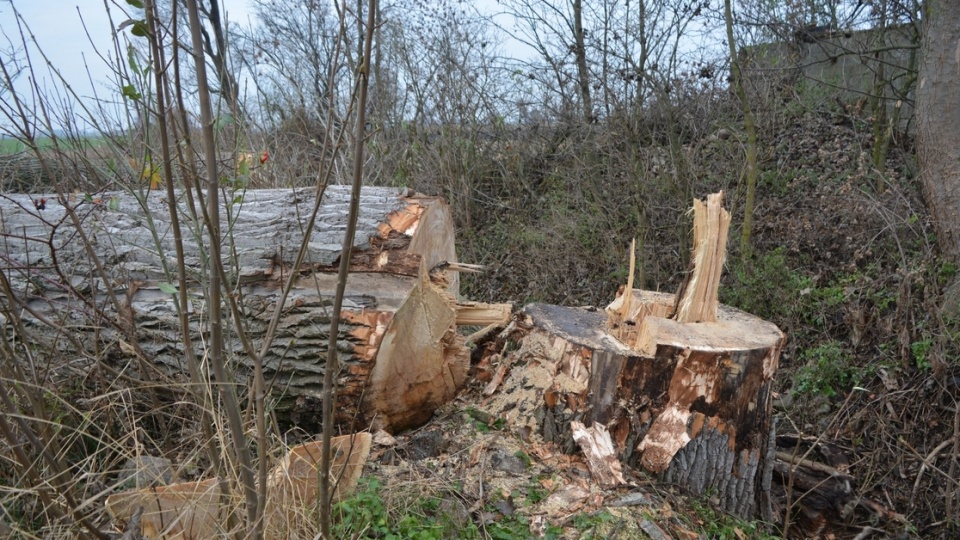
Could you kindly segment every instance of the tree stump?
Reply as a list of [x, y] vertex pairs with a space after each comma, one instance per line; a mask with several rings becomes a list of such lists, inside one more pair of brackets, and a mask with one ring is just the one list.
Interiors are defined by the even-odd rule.
[[717, 195], [695, 217], [694, 267], [679, 296], [625, 287], [605, 313], [595, 308], [570, 308], [540, 304], [528, 305], [501, 335], [502, 342], [488, 346], [488, 351], [508, 350], [502, 340], [514, 341], [519, 347], [504, 356], [487, 354], [488, 363], [507, 363], [513, 371], [486, 405], [487, 412], [504, 417], [519, 430], [539, 433], [567, 451], [574, 451], [571, 422], [605, 425], [621, 460], [701, 495], [709, 495], [719, 508], [743, 517], [771, 516], [769, 495], [773, 461], [771, 389], [784, 336], [775, 325], [738, 310], [717, 304], [716, 298], [728, 218]]
[[[426, 421], [435, 408], [451, 399], [465, 378], [468, 366], [467, 348], [456, 332], [460, 307], [468, 313], [471, 325], [509, 317], [509, 307], [459, 303], [454, 227], [448, 205], [441, 199], [394, 188], [364, 187], [360, 197], [360, 214], [342, 314], [331, 314], [350, 194], [347, 186], [332, 186], [325, 189], [309, 244], [308, 256], [284, 305], [276, 336], [263, 359], [265, 377], [274, 392], [277, 415], [312, 430], [320, 424], [320, 398], [331, 319], [340, 316], [337, 422], [348, 431], [365, 428], [375, 419], [384, 429], [397, 431]], [[0, 291], [11, 340], [42, 353], [104, 359], [116, 365], [156, 365], [175, 375], [187, 372], [177, 302], [176, 254], [165, 193], [153, 192], [70, 196], [10, 194], [0, 196], [4, 288]], [[225, 348], [235, 376], [241, 382], [251, 373], [253, 362], [242, 345], [240, 328], [258, 353], [305, 234], [303, 230], [316, 200], [316, 189], [278, 189], [223, 193], [221, 230], [227, 294], [235, 300], [242, 314], [239, 328], [228, 316]], [[203, 358], [209, 324], [203, 291], [210, 268], [204, 230], [194, 217], [198, 208], [180, 191], [176, 202], [182, 226], [188, 284], [190, 332], [197, 356]], [[397, 372], [394, 363], [401, 363], [405, 377], [369, 387], [377, 371]], [[426, 273], [441, 263], [455, 263], [449, 273]], [[398, 332], [398, 328], [430, 331], [424, 336]], [[388, 405], [379, 392], [391, 395]], [[381, 351], [384, 338], [392, 345]], [[104, 270], [100, 273], [91, 252]]]

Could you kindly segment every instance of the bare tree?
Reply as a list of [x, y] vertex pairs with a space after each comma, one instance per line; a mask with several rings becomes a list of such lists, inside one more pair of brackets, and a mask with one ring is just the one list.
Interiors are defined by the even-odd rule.
[[746, 258], [750, 255], [753, 215], [755, 202], [758, 171], [757, 154], [757, 131], [752, 110], [745, 89], [743, 77], [742, 60], [738, 53], [734, 29], [734, 23], [731, 0], [724, 0], [724, 13], [731, 68], [731, 82], [734, 91], [740, 103], [740, 107], [744, 118], [744, 129], [747, 136], [745, 178], [746, 176], [744, 217], [741, 235], [741, 255]]
[[306, 2], [293, 2], [273, 0], [257, 0], [253, 5], [256, 20], [253, 26], [244, 30], [238, 40], [238, 60], [256, 87], [259, 100], [257, 107], [261, 120], [268, 125], [276, 125], [290, 119], [291, 115], [306, 115], [317, 120], [325, 118], [333, 89], [329, 85], [334, 64], [336, 42], [338, 38], [337, 17], [327, 3], [314, 0]]

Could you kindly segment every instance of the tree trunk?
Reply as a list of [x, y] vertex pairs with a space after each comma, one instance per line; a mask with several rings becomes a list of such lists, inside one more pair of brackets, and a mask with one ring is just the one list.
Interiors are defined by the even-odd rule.
[[573, 0], [574, 34], [574, 40], [575, 54], [578, 78], [578, 83], [583, 111], [584, 122], [589, 123], [593, 122], [594, 116], [593, 106], [591, 95], [589, 73], [586, 60], [586, 51], [584, 30], [582, 20], [582, 0]]
[[960, 128], [960, 57], [957, 53], [960, 42], [960, 0], [927, 0], [923, 20], [922, 55], [919, 68], [919, 83], [916, 90], [917, 146], [924, 196], [934, 217], [940, 249], [946, 257], [956, 262], [960, 259]]
[[[693, 269], [677, 296], [633, 289], [631, 280], [605, 314], [595, 308], [582, 309], [533, 304], [501, 336], [519, 344], [507, 356], [488, 355], [485, 363], [511, 366], [513, 372], [486, 406], [489, 413], [504, 418], [523, 432], [538, 433], [570, 453], [574, 449], [571, 422], [605, 426], [622, 461], [640, 467], [699, 495], [710, 494], [720, 508], [746, 518], [772, 518], [770, 487], [773, 472], [772, 415], [771, 390], [784, 336], [775, 325], [716, 302], [719, 273], [723, 265], [729, 215], [719, 207], [723, 196], [711, 196], [706, 205], [695, 205]], [[488, 347], [488, 352], [505, 350], [501, 342]]]
[[731, 83], [737, 96], [744, 119], [744, 129], [747, 136], [745, 174], [746, 178], [744, 216], [741, 237], [741, 255], [744, 261], [748, 261], [751, 253], [751, 242], [758, 170], [758, 148], [757, 133], [754, 116], [747, 96], [743, 80], [743, 60], [738, 52], [733, 29], [734, 25], [731, 4], [731, 0], [725, 0], [724, 5], [725, 24], [731, 64]]
[[[58, 201], [52, 196], [3, 195], [0, 202], [6, 276], [13, 297], [4, 296], [3, 314], [8, 320], [23, 310], [26, 343], [45, 344], [52, 354], [90, 355], [136, 366], [136, 353], [123, 329], [134, 326], [141, 354], [171, 374], [185, 373], [172, 276], [174, 252], [164, 194], [153, 192], [139, 201], [131, 194], [107, 194], [97, 199]], [[364, 188], [361, 197], [361, 211], [342, 317], [337, 421], [345, 427], [367, 427], [374, 418], [387, 430], [400, 430], [427, 420], [434, 409], [451, 398], [465, 378], [469, 359], [462, 339], [456, 335], [458, 278], [455, 273], [428, 275], [425, 270], [445, 261], [455, 262], [454, 228], [448, 206], [442, 200], [388, 188]], [[320, 426], [320, 394], [336, 273], [350, 190], [337, 186], [326, 189], [310, 243], [309, 257], [286, 302], [276, 336], [263, 361], [266, 379], [273, 389], [279, 416], [309, 428]], [[302, 223], [314, 204], [315, 190], [253, 190], [225, 195], [223, 256], [231, 282], [224, 285], [242, 309], [242, 328], [255, 350], [259, 350], [279, 295], [303, 238]], [[184, 240], [192, 306], [190, 332], [202, 358], [208, 320], [201, 286], [205, 281], [205, 247], [196, 228], [188, 225]], [[64, 203], [75, 209], [109, 272], [111, 285], [94, 278], [83, 246], [76, 239]], [[227, 355], [239, 381], [250, 374], [253, 362], [247, 355], [237, 328], [229, 318], [225, 333]], [[506, 306], [463, 305], [470, 324], [486, 324], [509, 315]], [[400, 361], [405, 377], [370, 388], [375, 372], [393, 370]], [[125, 300], [121, 314], [104, 301], [107, 285]], [[78, 351], [63, 336], [74, 336], [84, 351]], [[391, 392], [388, 405], [378, 392]], [[430, 332], [415, 335], [397, 329]], [[35, 208], [44, 199], [44, 210]]]

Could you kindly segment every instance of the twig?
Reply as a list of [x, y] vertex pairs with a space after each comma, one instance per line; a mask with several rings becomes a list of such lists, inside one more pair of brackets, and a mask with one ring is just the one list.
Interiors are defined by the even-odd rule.
[[360, 194], [363, 172], [364, 129], [365, 131], [367, 93], [369, 85], [369, 74], [377, 0], [369, 0], [366, 33], [364, 37], [364, 48], [358, 71], [359, 90], [354, 143], [354, 167], [349, 212], [338, 271], [337, 286], [330, 326], [330, 337], [324, 371], [322, 412], [323, 432], [319, 494], [321, 507], [320, 524], [322, 538], [330, 539], [331, 516], [332, 512], [330, 483], [331, 443], [334, 425], [333, 410], [335, 391], [335, 380], [334, 375], [338, 368], [336, 345], [339, 331], [340, 314], [342, 309], [359, 211]]
[[939, 452], [956, 441], [956, 434], [954, 436], [942, 442], [929, 453], [926, 458], [923, 459], [915, 480], [911, 496], [911, 503], [912, 505], [916, 496], [919, 486], [921, 480], [925, 471], [931, 464]]
[[833, 467], [781, 451], [776, 451], [775, 456], [776, 458], [795, 465], [822, 472], [833, 476], [845, 479], [852, 479], [852, 476]]

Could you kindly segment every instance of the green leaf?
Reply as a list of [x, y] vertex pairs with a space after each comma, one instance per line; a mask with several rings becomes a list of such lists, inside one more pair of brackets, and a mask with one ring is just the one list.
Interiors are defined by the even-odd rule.
[[138, 37], [146, 37], [148, 34], [148, 28], [144, 20], [134, 22], [131, 34]]
[[135, 48], [130, 44], [127, 49], [128, 64], [132, 71], [138, 75], [142, 75], [142, 72], [137, 61]]
[[115, 196], [109, 199], [108, 205], [108, 209], [112, 211], [115, 211], [119, 209], [119, 198]]
[[214, 126], [216, 131], [219, 132], [226, 127], [234, 124], [234, 120], [232, 116], [228, 114], [218, 115]]
[[144, 19], [128, 19], [117, 26], [118, 31], [122, 31], [129, 27], [132, 27], [131, 32], [134, 36], [145, 37], [148, 35], [148, 28]]
[[133, 101], [138, 101], [142, 98], [142, 94], [131, 84], [123, 86], [122, 91], [123, 97], [129, 99]]
[[173, 295], [177, 294], [178, 290], [177, 286], [170, 283], [162, 282], [158, 284], [160, 290], [165, 293]]
[[139, 9], [143, 9], [144, 5], [141, 0], [126, 0], [127, 4]]
[[241, 204], [243, 201], [243, 195], [236, 195], [233, 199], [233, 203], [236, 204]]

